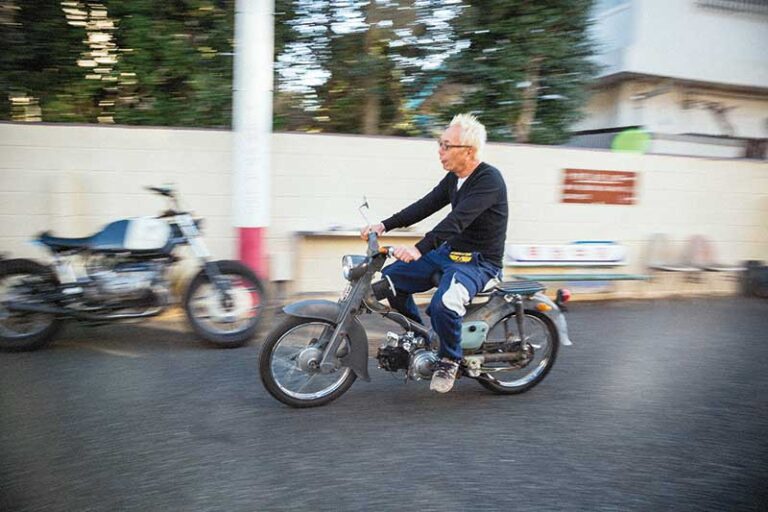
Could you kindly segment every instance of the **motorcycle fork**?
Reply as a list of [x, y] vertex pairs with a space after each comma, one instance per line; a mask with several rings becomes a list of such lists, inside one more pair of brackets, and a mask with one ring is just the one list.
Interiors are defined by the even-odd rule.
[[204, 264], [204, 270], [210, 281], [216, 288], [220, 292], [222, 304], [226, 307], [231, 307], [232, 299], [230, 293], [231, 287], [229, 282], [220, 272], [217, 264], [212, 261], [206, 261]]
[[[336, 369], [335, 360], [337, 357], [337, 353], [343, 339], [348, 333], [348, 327], [352, 317], [357, 313], [362, 302], [363, 295], [366, 291], [363, 283], [365, 276], [354, 285], [343, 305], [337, 319], [337, 325], [327, 342], [320, 340], [321, 346], [325, 344], [319, 366], [321, 373], [328, 373]], [[327, 329], [323, 332], [323, 337], [326, 335]]]

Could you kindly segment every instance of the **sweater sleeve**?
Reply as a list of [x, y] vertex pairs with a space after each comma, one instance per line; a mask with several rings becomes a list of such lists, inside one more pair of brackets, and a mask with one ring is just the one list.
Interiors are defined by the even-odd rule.
[[382, 222], [387, 232], [397, 228], [410, 226], [428, 217], [450, 203], [448, 181], [449, 175], [446, 175], [435, 188], [426, 195], [412, 204]]
[[420, 241], [416, 245], [417, 249], [424, 254], [436, 248], [444, 242], [450, 242], [452, 238], [460, 234], [483, 212], [495, 204], [498, 198], [503, 183], [499, 183], [492, 174], [485, 174], [472, 184], [471, 188], [445, 219], [438, 224]]

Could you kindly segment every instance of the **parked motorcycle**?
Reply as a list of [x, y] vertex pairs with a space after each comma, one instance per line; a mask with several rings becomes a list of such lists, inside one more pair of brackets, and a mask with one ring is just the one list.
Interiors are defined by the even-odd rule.
[[70, 318], [93, 324], [129, 319], [147, 318], [161, 313], [169, 303], [170, 289], [168, 271], [180, 258], [174, 254], [179, 246], [189, 245], [202, 267], [191, 281], [183, 297], [183, 306], [192, 329], [203, 340], [220, 347], [239, 347], [250, 339], [257, 328], [266, 299], [263, 283], [249, 268], [239, 262], [225, 260], [213, 261], [200, 236], [201, 221], [182, 209], [176, 191], [168, 186], [146, 188], [168, 199], [171, 207], [159, 216], [119, 220], [111, 223], [92, 236], [81, 238], [59, 238], [45, 231], [34, 240], [51, 251], [54, 263], [46, 265], [27, 259], [0, 259], [0, 350], [25, 351], [38, 349], [50, 342], [64, 319]]
[[[350, 282], [339, 301], [306, 300], [283, 307], [288, 318], [269, 333], [263, 344], [260, 359], [260, 377], [267, 391], [276, 399], [290, 406], [301, 408], [325, 405], [343, 395], [358, 377], [368, 381], [368, 337], [359, 319], [362, 314], [377, 313], [397, 323], [402, 329], [401, 333], [388, 332], [376, 355], [379, 368], [389, 372], [403, 372], [404, 380], [430, 380], [433, 374], [439, 341], [433, 331], [379, 302], [396, 293], [388, 277], [372, 283], [373, 278], [382, 269], [393, 248], [380, 247], [375, 233], [369, 233], [367, 255], [347, 255], [342, 258], [343, 275]], [[537, 282], [495, 282], [471, 302], [463, 321], [461, 343], [464, 355], [458, 376], [472, 378], [489, 390], [499, 394], [515, 394], [527, 391], [543, 380], [555, 363], [559, 344], [571, 345], [561, 307], [570, 297], [568, 290], [559, 290], [554, 302], [543, 293], [545, 287]], [[439, 283], [439, 274], [433, 282]]]

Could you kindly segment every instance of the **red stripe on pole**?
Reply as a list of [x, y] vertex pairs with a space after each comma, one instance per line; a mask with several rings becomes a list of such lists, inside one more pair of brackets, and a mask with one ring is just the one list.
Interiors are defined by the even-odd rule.
[[239, 257], [241, 261], [253, 270], [261, 278], [268, 279], [268, 266], [265, 236], [266, 228], [260, 227], [239, 227]]

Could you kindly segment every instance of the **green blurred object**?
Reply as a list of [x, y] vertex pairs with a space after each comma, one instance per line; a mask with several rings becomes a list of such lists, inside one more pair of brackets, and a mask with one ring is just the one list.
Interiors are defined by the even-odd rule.
[[614, 151], [631, 152], [644, 154], [649, 149], [651, 138], [649, 134], [644, 130], [637, 128], [633, 128], [622, 131], [613, 138], [611, 145], [611, 149]]

